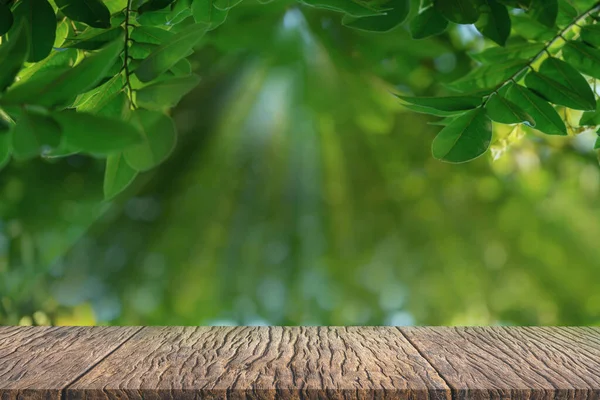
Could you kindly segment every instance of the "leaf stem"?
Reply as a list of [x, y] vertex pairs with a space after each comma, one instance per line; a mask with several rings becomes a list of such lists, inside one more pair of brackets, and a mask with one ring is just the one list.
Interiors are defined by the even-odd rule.
[[133, 99], [134, 88], [133, 90], [130, 78], [131, 73], [129, 69], [129, 62], [131, 58], [129, 54], [129, 45], [131, 40], [130, 37], [129, 29], [132, 25], [129, 21], [131, 9], [132, 0], [127, 0], [127, 5], [125, 9], [125, 15], [124, 28], [125, 32], [124, 45], [124, 63], [123, 68], [125, 75], [125, 85], [131, 108], [135, 110], [136, 106]]
[[482, 104], [483, 108], [492, 95], [498, 94], [499, 90], [511, 82], [516, 82], [516, 78], [518, 77], [528, 69], [533, 69], [533, 64], [546, 54], [551, 57], [549, 50], [557, 41], [562, 40], [566, 42], [564, 35], [576, 26], [580, 26], [579, 23], [594, 13], [600, 11], [600, 1], [598, 1], [589, 9], [577, 17], [568, 25], [559, 32], [557, 34], [552, 40], [548, 41], [542, 49], [533, 57], [530, 60], [525, 66], [516, 72], [502, 83], [492, 92], [488, 95], [486, 97]]

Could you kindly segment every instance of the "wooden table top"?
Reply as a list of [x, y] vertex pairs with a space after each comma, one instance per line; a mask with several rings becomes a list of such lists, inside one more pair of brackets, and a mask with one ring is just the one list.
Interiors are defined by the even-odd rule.
[[600, 328], [526, 327], [412, 327], [408, 328], [386, 327], [0, 327], [0, 399], [224, 399], [510, 399], [600, 399]]

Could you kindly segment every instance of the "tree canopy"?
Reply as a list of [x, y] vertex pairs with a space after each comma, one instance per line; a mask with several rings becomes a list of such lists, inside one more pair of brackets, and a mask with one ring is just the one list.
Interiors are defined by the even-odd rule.
[[[241, 0], [7, 0], [0, 3], [0, 62], [0, 164], [5, 164], [11, 159], [24, 160], [36, 157], [53, 158], [82, 153], [107, 159], [104, 189], [107, 198], [113, 197], [129, 185], [139, 173], [155, 168], [170, 155], [178, 138], [169, 111], [200, 82], [189, 60], [207, 33], [226, 23], [228, 14]], [[513, 129], [536, 130], [548, 135], [564, 135], [597, 127], [600, 115], [596, 100], [595, 79], [600, 78], [600, 25], [596, 25], [600, 3], [588, 0], [456, 0], [442, 1], [378, 0], [299, 0], [300, 5], [338, 12], [341, 26], [375, 34], [396, 29], [407, 29], [414, 40], [442, 34], [452, 25], [472, 26], [489, 41], [484, 50], [470, 54], [476, 64], [472, 71], [445, 86], [449, 94], [430, 97], [417, 97], [399, 93], [399, 97], [409, 109], [442, 117], [439, 123], [443, 128], [432, 143], [433, 157], [450, 162], [463, 162], [476, 158], [487, 151], [492, 141], [492, 123], [512, 125]]]

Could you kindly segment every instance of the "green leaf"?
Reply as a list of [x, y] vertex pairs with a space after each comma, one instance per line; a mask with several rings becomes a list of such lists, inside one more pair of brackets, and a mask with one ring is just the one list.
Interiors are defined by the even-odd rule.
[[587, 25], [581, 28], [581, 37], [583, 41], [595, 47], [600, 47], [600, 25]]
[[229, 11], [216, 9], [213, 4], [214, 0], [194, 0], [192, 4], [191, 9], [194, 20], [198, 23], [206, 24], [208, 26], [208, 30], [214, 29], [222, 24], [226, 19]]
[[596, 126], [600, 125], [600, 102], [598, 102], [597, 107], [595, 111], [584, 112], [581, 117], [579, 124], [582, 126]]
[[148, 12], [141, 14], [139, 14], [136, 19], [138, 23], [144, 26], [159, 26], [161, 25], [166, 26], [169, 17], [172, 11], [168, 10], [159, 10], [157, 11]]
[[40, 61], [49, 55], [52, 49], [55, 40], [57, 24], [55, 12], [47, 0], [21, 0], [16, 5], [13, 11], [15, 22], [24, 21], [28, 32], [30, 46], [27, 61], [32, 62]]
[[199, 83], [200, 78], [195, 75], [178, 77], [158, 82], [142, 88], [137, 92], [136, 101], [139, 106], [154, 110], [163, 110], [176, 106], [183, 96], [193, 89]]
[[63, 44], [70, 32], [71, 25], [69, 20], [65, 18], [62, 22], [58, 23], [57, 27], [55, 40], [53, 46], [56, 49], [62, 47]]
[[82, 22], [90, 26], [97, 28], [109, 28], [111, 15], [109, 10], [105, 4], [100, 0], [55, 0], [55, 2], [61, 12], [69, 18], [75, 21]]
[[14, 82], [15, 78], [23, 66], [29, 52], [29, 43], [26, 30], [22, 24], [13, 31], [11, 36], [7, 41], [3, 41], [0, 47], [0, 94]]
[[486, 110], [489, 118], [493, 121], [505, 124], [525, 123], [530, 126], [535, 126], [535, 120], [526, 112], [514, 103], [498, 94], [492, 94], [486, 104]]
[[512, 15], [511, 18], [513, 31], [517, 34], [528, 40], [543, 41], [548, 41], [553, 39], [556, 34], [556, 29], [552, 29], [531, 18], [529, 15]]
[[377, 32], [387, 32], [399, 26], [407, 17], [410, 9], [410, 0], [390, 0], [382, 5], [387, 8], [390, 7], [391, 9], [386, 11], [385, 15], [366, 17], [355, 19], [351, 17], [345, 16], [342, 21], [344, 25], [356, 29]]
[[508, 60], [508, 61], [482, 66], [474, 70], [465, 76], [451, 83], [448, 86], [454, 89], [462, 91], [470, 91], [495, 88], [506, 81], [525, 67], [527, 62], [523, 60]]
[[10, 160], [12, 149], [11, 145], [12, 139], [12, 129], [11, 125], [0, 116], [0, 169], [2, 169]]
[[439, 97], [416, 97], [402, 96], [398, 95], [399, 98], [407, 102], [420, 106], [432, 108], [443, 111], [461, 111], [473, 109], [482, 104], [482, 97], [472, 96], [461, 96]]
[[120, 74], [115, 76], [100, 86], [80, 96], [74, 105], [78, 111], [94, 113], [95, 114], [105, 108], [110, 101], [116, 97], [118, 93], [124, 90], [125, 78]]
[[28, 159], [36, 156], [46, 149], [58, 146], [61, 139], [61, 130], [58, 124], [50, 117], [33, 113], [23, 110], [20, 114], [12, 134], [12, 147], [15, 158], [20, 159]]
[[156, 11], [161, 10], [167, 7], [172, 4], [175, 0], [149, 0], [140, 7], [139, 7], [138, 11], [142, 14], [151, 11]]
[[594, 144], [594, 150], [596, 150], [600, 149], [600, 137], [596, 138], [596, 140]]
[[432, 115], [442, 117], [454, 116], [464, 113], [463, 111], [448, 111], [438, 110], [434, 108], [428, 107], [407, 103], [402, 104], [403, 107], [412, 111], [419, 113]]
[[227, 11], [234, 7], [243, 1], [241, 0], [214, 0], [214, 7], [222, 11]]
[[434, 5], [439, 12], [448, 20], [459, 24], [471, 24], [476, 22], [480, 15], [477, 5], [475, 0], [434, 0]]
[[54, 51], [45, 59], [39, 62], [30, 64], [29, 66], [21, 70], [18, 75], [18, 80], [23, 81], [27, 80], [39, 72], [56, 67], [72, 67], [77, 59], [77, 50], [73, 49], [63, 49], [58, 51]]
[[505, 47], [491, 47], [479, 53], [475, 53], [469, 54], [473, 59], [482, 63], [493, 64], [491, 63], [505, 62], [506, 60], [525, 59], [529, 59], [533, 57], [543, 50], [544, 46], [544, 43], [533, 43], [525, 41], [513, 44], [509, 44]]
[[98, 52], [87, 57], [73, 68], [65, 69], [51, 69], [38, 73], [30, 79], [11, 88], [1, 100], [6, 103], [19, 104], [35, 104], [50, 107], [61, 104], [72, 99], [76, 96], [91, 89], [106, 76], [107, 72], [114, 64], [122, 49], [122, 41], [116, 41]]
[[298, 0], [304, 4], [313, 7], [325, 9], [344, 13], [354, 17], [363, 17], [368, 16], [381, 15], [382, 12], [354, 0]]
[[0, 36], [1, 36], [7, 33], [13, 25], [14, 21], [13, 15], [10, 9], [6, 4], [0, 3]]
[[65, 138], [65, 142], [72, 147], [88, 153], [97, 154], [107, 154], [118, 151], [122, 151], [140, 142], [142, 138], [140, 134], [135, 127], [130, 124], [118, 119], [81, 112], [64, 111], [53, 115], [62, 128]]
[[192, 66], [190, 62], [186, 59], [182, 59], [169, 70], [175, 76], [181, 76], [190, 75], [192, 72]]
[[138, 60], [142, 60], [146, 58], [154, 51], [158, 48], [158, 45], [151, 44], [147, 43], [133, 43], [130, 47], [128, 51], [128, 55], [134, 59]]
[[171, 39], [174, 34], [171, 32], [157, 27], [141, 26], [133, 28], [130, 37], [134, 42], [141, 43], [145, 43], [159, 45]]
[[422, 39], [443, 33], [448, 28], [448, 20], [431, 5], [421, 10], [410, 22], [410, 31], [413, 39]]
[[581, 72], [597, 79], [600, 79], [600, 50], [593, 48], [582, 42], [574, 41], [568, 41], [563, 48], [562, 52], [564, 60], [572, 66]]
[[171, 12], [167, 18], [166, 25], [173, 26], [178, 24], [184, 20], [192, 15], [191, 8], [192, 0], [177, 0], [172, 8]]
[[594, 110], [596, 106], [595, 96], [585, 78], [574, 68], [562, 60], [552, 57], [544, 61], [540, 67], [538, 72], [532, 71], [525, 77], [525, 82], [528, 87], [552, 103], [580, 110]]
[[120, 37], [124, 34], [124, 29], [119, 26], [108, 30], [95, 28], [89, 28], [83, 32], [81, 34], [71, 38], [67, 38], [62, 47], [75, 48], [86, 50], [96, 50], [102, 47]]
[[529, 9], [529, 13], [533, 19], [548, 27], [552, 28], [555, 27], [559, 9], [557, 0], [532, 0]]
[[432, 148], [433, 156], [437, 159], [454, 163], [459, 163], [468, 161], [476, 158], [486, 152], [489, 147], [492, 136], [492, 122], [487, 116], [483, 108], [479, 108], [468, 112], [459, 117], [443, 128], [433, 141]]
[[141, 82], [148, 82], [156, 78], [171, 68], [180, 60], [188, 55], [196, 43], [198, 43], [206, 31], [206, 26], [198, 24], [194, 24], [171, 37], [171, 39], [161, 45], [151, 54], [136, 68], [135, 74]]
[[485, 0], [486, 6], [480, 18], [476, 24], [476, 26], [481, 33], [486, 37], [492, 40], [501, 46], [504, 46], [510, 34], [511, 28], [511, 20], [507, 9], [505, 5], [500, 4], [494, 0]]
[[530, 115], [536, 121], [535, 129], [550, 135], [567, 135], [567, 130], [564, 121], [552, 106], [547, 102], [528, 89], [520, 85], [511, 85], [507, 91], [506, 97], [508, 99]]
[[134, 146], [124, 152], [125, 159], [132, 168], [138, 171], [146, 171], [155, 167], [164, 161], [172, 152], [175, 146], [177, 138], [175, 126], [171, 118], [159, 112], [138, 109], [133, 112], [131, 121], [138, 129], [142, 133], [143, 141], [139, 144]]
[[138, 173], [127, 164], [122, 153], [108, 155], [106, 162], [106, 166], [103, 186], [105, 199], [107, 200], [112, 198], [119, 194], [131, 184], [137, 175]]
[[571, 4], [571, 0], [558, 0], [558, 16], [556, 20], [557, 26], [561, 27], [565, 27], [573, 22], [579, 16], [579, 11], [575, 8], [573, 4]]

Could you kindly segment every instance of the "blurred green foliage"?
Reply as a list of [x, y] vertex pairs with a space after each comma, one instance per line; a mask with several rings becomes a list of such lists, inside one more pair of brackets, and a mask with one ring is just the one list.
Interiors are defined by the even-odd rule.
[[248, 0], [229, 12], [227, 23], [208, 33], [191, 61], [202, 82], [172, 113], [180, 134], [174, 153], [159, 168], [143, 173], [124, 193], [111, 202], [103, 201], [104, 161], [84, 156], [10, 163], [0, 174], [0, 324], [185, 324], [312, 324], [335, 325], [372, 324], [555, 324], [578, 325], [600, 323], [600, 252], [595, 239], [600, 236], [600, 172], [593, 148], [594, 134], [587, 132], [564, 139], [524, 132], [520, 125], [495, 127], [491, 153], [469, 164], [448, 165], [431, 158], [430, 143], [438, 129], [435, 118], [413, 113], [399, 104], [392, 91], [430, 96], [443, 92], [440, 84], [461, 77], [473, 67], [467, 53], [484, 45], [484, 41], [470, 26], [453, 27], [443, 36], [417, 41], [402, 27], [379, 35], [349, 29], [340, 24], [341, 15], [280, 0], [262, 5]]

